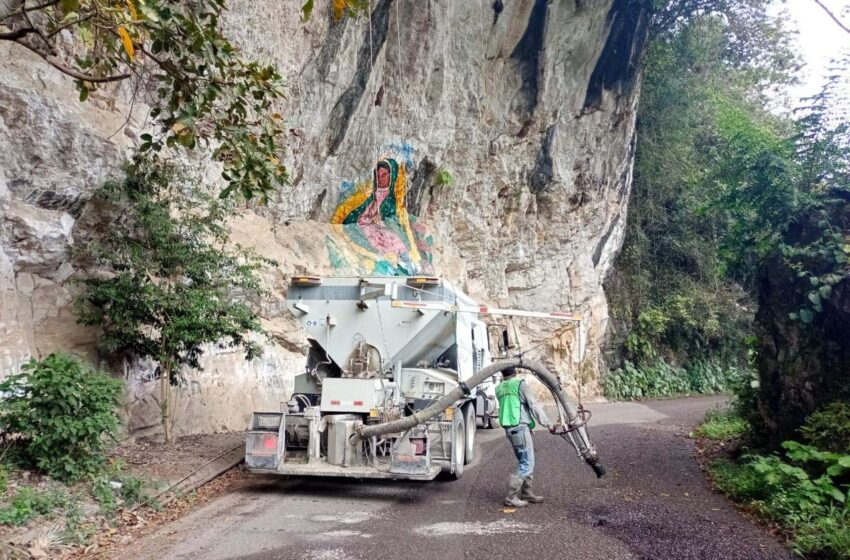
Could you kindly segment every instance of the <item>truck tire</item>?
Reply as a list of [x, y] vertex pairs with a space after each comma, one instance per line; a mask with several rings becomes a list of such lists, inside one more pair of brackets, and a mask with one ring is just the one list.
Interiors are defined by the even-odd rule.
[[464, 418], [464, 414], [460, 414], [456, 413], [452, 428], [451, 464], [451, 468], [449, 476], [450, 480], [457, 480], [461, 478], [464, 472], [466, 444], [465, 446], [466, 432]]
[[476, 431], [477, 427], [476, 422], [475, 411], [472, 401], [464, 406], [463, 411], [466, 432], [465, 435], [465, 455], [464, 460], [465, 464], [471, 463], [475, 456], [475, 449]]

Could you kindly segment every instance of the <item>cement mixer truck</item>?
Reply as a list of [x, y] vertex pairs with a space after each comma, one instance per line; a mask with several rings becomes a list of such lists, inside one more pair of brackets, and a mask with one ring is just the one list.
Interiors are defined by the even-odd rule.
[[[447, 478], [458, 479], [475, 454], [476, 428], [492, 428], [498, 413], [494, 391], [499, 369], [492, 363], [490, 339], [496, 341], [499, 354], [505, 355], [511, 345], [509, 333], [500, 327], [488, 328], [482, 317], [519, 315], [578, 322], [579, 318], [571, 314], [494, 309], [481, 306], [446, 281], [432, 277], [335, 277], [295, 276], [291, 281], [285, 305], [307, 332], [309, 347], [304, 371], [295, 375], [293, 398], [276, 412], [254, 412], [248, 429], [245, 462], [249, 471], [284, 475], [429, 480], [443, 473]], [[582, 424], [582, 416], [572, 409], [564, 423], [564, 430]], [[397, 422], [406, 420], [404, 429], [392, 431]], [[363, 436], [366, 428], [380, 435]], [[586, 449], [595, 453], [585, 435]], [[480, 381], [482, 371], [489, 377]], [[466, 384], [475, 377], [476, 385]]]

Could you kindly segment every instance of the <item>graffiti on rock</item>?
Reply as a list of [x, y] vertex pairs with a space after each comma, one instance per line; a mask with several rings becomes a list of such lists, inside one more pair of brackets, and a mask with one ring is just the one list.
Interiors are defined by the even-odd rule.
[[392, 149], [379, 159], [369, 177], [357, 182], [344, 182], [341, 187], [339, 200], [331, 220], [336, 235], [327, 237], [326, 245], [330, 262], [338, 270], [353, 267], [360, 273], [372, 275], [407, 275], [433, 272], [431, 247], [433, 240], [408, 212], [406, 203], [407, 177], [413, 167], [412, 149], [406, 144]]

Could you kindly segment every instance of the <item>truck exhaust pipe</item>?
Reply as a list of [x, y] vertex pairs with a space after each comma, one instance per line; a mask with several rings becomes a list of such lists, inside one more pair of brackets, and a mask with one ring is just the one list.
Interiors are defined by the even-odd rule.
[[558, 424], [560, 428], [555, 432], [572, 445], [582, 459], [591, 467], [598, 479], [606, 474], [606, 470], [601, 464], [597, 452], [590, 441], [586, 426], [590, 416], [590, 412], [579, 407], [578, 409], [569, 402], [566, 395], [557, 378], [553, 375], [540, 363], [519, 357], [490, 365], [481, 369], [470, 378], [426, 408], [398, 420], [369, 426], [360, 425], [351, 437], [363, 440], [386, 434], [404, 432], [437, 416], [460, 399], [469, 393], [471, 389], [501, 371], [513, 367], [529, 370], [536, 377], [551, 391], [557, 401], [560, 420]]

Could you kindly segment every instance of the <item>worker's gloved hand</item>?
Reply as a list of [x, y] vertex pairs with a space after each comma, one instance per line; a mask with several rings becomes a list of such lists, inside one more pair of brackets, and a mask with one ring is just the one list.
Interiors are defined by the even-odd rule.
[[558, 422], [547, 427], [548, 429], [551, 434], [557, 434], [560, 427], [560, 423]]

